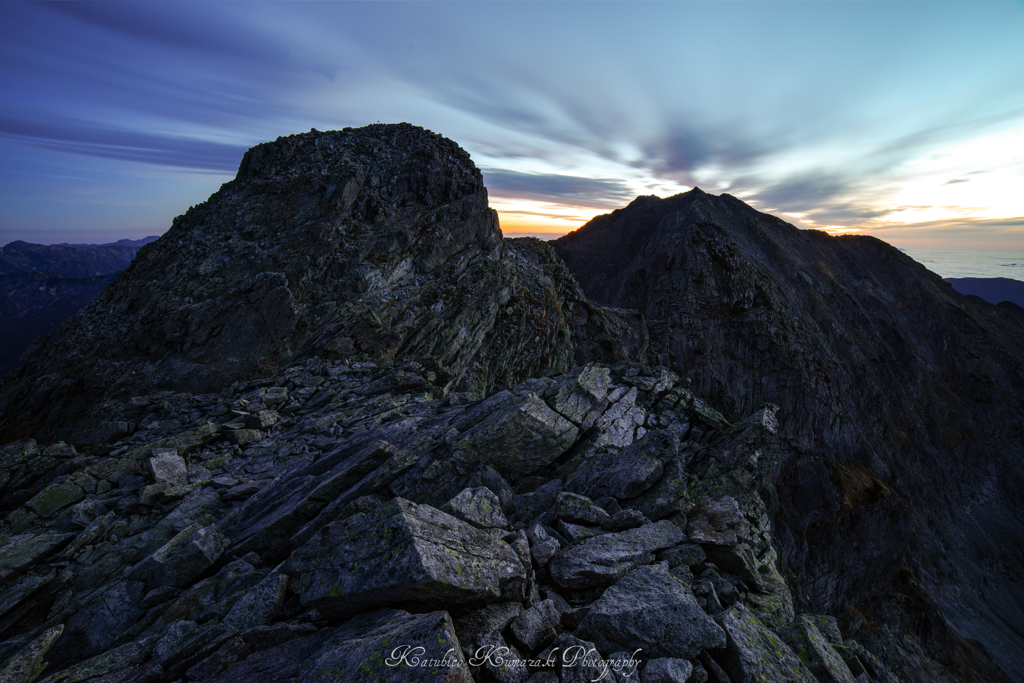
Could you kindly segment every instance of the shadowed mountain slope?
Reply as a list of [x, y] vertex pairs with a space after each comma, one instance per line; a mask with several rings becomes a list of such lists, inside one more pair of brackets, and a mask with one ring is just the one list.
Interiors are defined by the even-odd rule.
[[84, 278], [118, 272], [124, 269], [130, 263], [141, 244], [74, 245], [70, 244], [45, 245], [14, 241], [0, 248], [0, 273], [33, 272], [53, 273], [73, 278]]
[[1024, 671], [1024, 585], [1022, 577], [1024, 458], [1024, 311], [1011, 304], [993, 306], [963, 297], [936, 275], [880, 240], [864, 236], [833, 237], [821, 232], [799, 230], [728, 195], [712, 196], [697, 189], [666, 199], [644, 196], [552, 243], [592, 302], [638, 310], [644, 315], [650, 334], [649, 360], [687, 371], [701, 392], [740, 415], [768, 401], [780, 405], [781, 433], [799, 455], [785, 463], [778, 480], [777, 534], [806, 605], [833, 610], [857, 606], [870, 622], [891, 620], [890, 584], [905, 602], [909, 592], [938, 608], [955, 634], [983, 643], [1006, 671]]
[[1009, 278], [945, 278], [956, 290], [963, 294], [978, 296], [991, 303], [996, 304], [1006, 301], [1024, 307], [1024, 282]]

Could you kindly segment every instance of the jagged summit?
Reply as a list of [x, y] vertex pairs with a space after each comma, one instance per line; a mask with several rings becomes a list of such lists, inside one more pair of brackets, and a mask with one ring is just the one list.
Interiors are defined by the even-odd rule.
[[[313, 131], [258, 145], [244, 155], [237, 176], [206, 201], [175, 219], [169, 232], [143, 249], [125, 272], [68, 324], [27, 351], [20, 373], [7, 379], [0, 405], [5, 410], [0, 432], [10, 436], [63, 435], [105, 399], [118, 400], [160, 389], [216, 391], [239, 379], [269, 374], [298, 356], [375, 361], [415, 360], [430, 368], [440, 386], [481, 395], [496, 384], [514, 384], [527, 377], [566, 370], [576, 362], [577, 349], [605, 338], [596, 328], [584, 341], [573, 328], [599, 323], [600, 316], [576, 320], [572, 304], [584, 298], [546, 246], [525, 244], [518, 250], [503, 240], [480, 174], [466, 152], [450, 140], [410, 124], [379, 125], [333, 132]], [[32, 408], [45, 405], [53, 409], [42, 414]]]

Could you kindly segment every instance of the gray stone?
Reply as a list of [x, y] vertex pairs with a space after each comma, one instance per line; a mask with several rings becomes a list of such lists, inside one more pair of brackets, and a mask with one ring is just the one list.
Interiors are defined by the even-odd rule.
[[99, 655], [113, 646], [119, 636], [123, 634], [145, 614], [140, 604], [144, 587], [141, 582], [120, 580], [109, 585], [83, 609], [66, 621], [64, 634], [51, 649], [51, 662], [57, 667], [89, 657]]
[[723, 571], [733, 575], [742, 581], [751, 589], [761, 589], [766, 586], [763, 578], [758, 571], [761, 565], [752, 548], [746, 543], [738, 543], [734, 545], [724, 546], [708, 544], [704, 548], [709, 562], [713, 563]]
[[537, 522], [545, 524], [553, 523], [555, 519], [555, 508], [557, 497], [562, 488], [562, 481], [555, 479], [541, 486], [531, 493], [518, 494], [513, 497], [513, 505], [516, 516], [520, 521], [526, 524]]
[[601, 651], [609, 652], [621, 649], [631, 652], [639, 648], [646, 657], [694, 658], [702, 649], [723, 647], [726, 643], [725, 632], [703, 612], [694, 599], [675, 578], [670, 575], [662, 564], [637, 568], [606, 590], [592, 606], [576, 632], [579, 637], [592, 640]]
[[470, 428], [456, 446], [456, 450], [466, 457], [491, 466], [503, 475], [528, 473], [547, 465], [567, 450], [575, 441], [579, 432], [576, 426], [554, 411], [535, 394], [508, 398], [498, 394], [487, 401], [501, 402], [501, 407], [478, 424]]
[[214, 527], [201, 527], [195, 523], [184, 529], [144, 560], [131, 569], [130, 576], [151, 586], [164, 585], [180, 588], [185, 586], [211, 566], [223, 553], [227, 539]]
[[681, 565], [691, 567], [695, 565], [701, 565], [706, 559], [706, 554], [704, 550], [701, 546], [694, 544], [687, 544], [686, 543], [661, 551], [657, 555], [658, 559], [669, 562], [670, 569]]
[[346, 680], [355, 683], [472, 683], [472, 678], [448, 614], [442, 611], [423, 614], [410, 614], [397, 610], [384, 609], [357, 616], [341, 626], [323, 629], [311, 635], [294, 638], [274, 647], [256, 652], [232, 662], [224, 661], [231, 658], [216, 653], [209, 658], [211, 665], [204, 670], [216, 672], [210, 683], [253, 683], [284, 674], [294, 681]]
[[611, 519], [602, 525], [605, 528], [614, 531], [620, 531], [639, 527], [651, 521], [640, 511], [633, 509], [621, 510], [612, 515]]
[[55, 641], [59, 638], [64, 629], [64, 625], [58, 625], [46, 631], [11, 658], [0, 672], [0, 680], [4, 683], [33, 683], [47, 665], [43, 660]]
[[501, 503], [502, 510], [507, 515], [515, 511], [512, 502], [514, 493], [506, 480], [492, 467], [488, 465], [477, 470], [470, 480], [470, 486], [484, 486], [488, 488], [497, 495]]
[[791, 625], [784, 629], [780, 630], [779, 634], [820, 683], [855, 683], [854, 677], [843, 660], [810, 619], [799, 615]]
[[244, 500], [256, 494], [260, 489], [260, 485], [256, 482], [246, 482], [227, 489], [223, 491], [222, 495], [225, 500]]
[[720, 660], [728, 674], [735, 680], [762, 683], [774, 683], [778, 681], [791, 681], [795, 683], [817, 683], [814, 676], [781, 638], [764, 625], [748, 610], [742, 604], [737, 604], [715, 617], [715, 621], [723, 628], [728, 636], [727, 648], [724, 661]]
[[167, 482], [159, 482], [155, 484], [145, 486], [139, 496], [139, 504], [148, 507], [155, 506], [161, 499], [163, 495], [172, 486]]
[[[86, 494], [83, 488], [77, 482], [75, 476], [64, 481], [48, 486], [33, 497], [25, 505], [42, 518], [51, 517], [65, 508], [82, 500]], [[80, 474], [84, 477], [88, 475]]]
[[558, 585], [568, 588], [581, 588], [610, 585], [636, 566], [653, 563], [655, 551], [674, 546], [685, 541], [685, 537], [674, 523], [663, 521], [626, 531], [601, 535], [570, 546], [557, 554], [549, 563], [552, 578]]
[[88, 527], [94, 520], [107, 514], [108, 511], [106, 505], [101, 501], [94, 499], [86, 499], [72, 506], [72, 514], [71, 521], [74, 525], [84, 529]]
[[288, 581], [288, 576], [271, 571], [259, 584], [245, 592], [236, 602], [221, 623], [224, 628], [235, 631], [243, 631], [267, 624], [271, 617], [283, 602]]
[[687, 516], [687, 528], [690, 540], [697, 543], [723, 546], [736, 544], [751, 538], [750, 528], [736, 500], [730, 496], [716, 500], [705, 500], [700, 502], [691, 509]]
[[454, 626], [460, 642], [469, 643], [471, 639], [477, 635], [503, 631], [510, 623], [524, 611], [522, 604], [515, 602], [496, 602], [465, 614], [454, 620]]
[[265, 409], [256, 411], [246, 416], [244, 420], [246, 428], [256, 430], [265, 430], [279, 422], [280, 418], [277, 412], [273, 410], [267, 410]]
[[571, 543], [575, 543], [580, 541], [607, 533], [605, 530], [600, 528], [575, 524], [561, 520], [556, 523], [557, 530]]
[[556, 379], [544, 394], [544, 398], [553, 409], [579, 427], [581, 432], [590, 428], [607, 405], [606, 398], [610, 382], [610, 375], [607, 368], [593, 365], [589, 365], [575, 369]]
[[524, 599], [528, 571], [509, 545], [474, 527], [434, 508], [397, 498], [375, 510], [327, 525], [306, 544], [294, 552], [285, 564], [285, 571], [298, 576], [297, 589], [303, 604], [314, 606], [323, 614], [341, 618], [372, 607], [405, 603], [442, 606]]
[[608, 668], [604, 659], [594, 643], [580, 639], [572, 634], [562, 634], [547, 648], [536, 656], [536, 660], [553, 664], [557, 669], [561, 683], [593, 683], [594, 681], [607, 679]]
[[618, 683], [641, 683], [640, 668], [643, 664], [642, 653], [638, 651], [630, 652], [621, 651], [611, 653], [605, 660], [609, 671], [608, 680], [614, 680]]
[[629, 445], [636, 438], [638, 433], [643, 431], [643, 425], [646, 419], [646, 411], [636, 404], [638, 393], [636, 388], [632, 387], [607, 410], [603, 413], [596, 423], [599, 433], [594, 443], [595, 447], [617, 447], [621, 448]]
[[650, 432], [619, 451], [614, 450], [591, 457], [584, 461], [566, 482], [567, 488], [595, 499], [609, 495], [621, 500], [635, 498], [649, 489], [659, 480], [664, 470], [664, 464], [678, 453], [678, 439], [660, 430]]
[[5, 578], [44, 559], [61, 548], [75, 538], [76, 534], [50, 533], [39, 534], [27, 533], [8, 537], [0, 550], [0, 580]]
[[837, 619], [833, 616], [829, 615], [803, 615], [803, 617], [811, 622], [818, 630], [823, 637], [832, 645], [841, 645], [843, 642]]
[[533, 653], [554, 639], [558, 634], [561, 614], [554, 602], [548, 598], [532, 606], [511, 622], [510, 629], [513, 636], [520, 645], [529, 653]]
[[174, 449], [154, 449], [154, 456], [148, 459], [149, 471], [157, 483], [165, 482], [172, 486], [179, 486], [187, 483], [187, 467], [183, 458]]
[[500, 501], [497, 495], [487, 487], [478, 487], [463, 490], [454, 498], [443, 506], [441, 510], [480, 528], [508, 528], [508, 522], [502, 510]]
[[38, 683], [117, 683], [124, 680], [137, 671], [139, 667], [151, 654], [155, 643], [151, 639], [143, 641], [136, 641], [108, 650], [55, 673]]
[[228, 430], [227, 429], [226, 436], [231, 443], [238, 446], [243, 447], [256, 442], [263, 438], [262, 432], [258, 430], [245, 428]]
[[648, 661], [643, 670], [642, 683], [687, 683], [693, 671], [693, 666], [688, 660], [676, 658], [657, 658]]
[[556, 501], [556, 515], [560, 518], [572, 522], [599, 526], [606, 525], [611, 519], [610, 515], [605, 511], [597, 506], [591, 499], [585, 496], [565, 491], [558, 494]]
[[528, 528], [526, 532], [530, 541], [531, 556], [538, 566], [544, 566], [559, 551], [561, 546], [558, 541], [548, 534], [546, 530], [539, 524], [535, 524]]
[[184, 619], [172, 622], [163, 632], [153, 649], [153, 656], [158, 659], [165, 659], [175, 655], [181, 646], [186, 643], [203, 630], [195, 621]]

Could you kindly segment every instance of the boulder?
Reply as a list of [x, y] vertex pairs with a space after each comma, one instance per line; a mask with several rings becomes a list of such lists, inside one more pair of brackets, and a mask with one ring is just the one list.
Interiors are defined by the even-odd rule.
[[4, 683], [33, 683], [47, 665], [43, 660], [53, 644], [62, 634], [64, 626], [58, 625], [46, 631], [8, 661], [0, 673], [0, 680]]
[[606, 652], [621, 650], [633, 651], [641, 648], [643, 657], [693, 658], [703, 649], [724, 647], [726, 643], [725, 633], [699, 606], [692, 595], [661, 564], [636, 568], [605, 591], [592, 606], [576, 632], [577, 637], [592, 640], [599, 650]]
[[621, 532], [604, 534], [587, 539], [562, 550], [549, 563], [551, 575], [556, 584], [568, 588], [581, 588], [610, 585], [635, 567], [653, 562], [655, 552], [685, 542], [687, 537], [671, 522], [664, 520], [660, 522]]
[[557, 497], [562, 488], [562, 481], [555, 479], [530, 492], [518, 494], [513, 497], [513, 506], [515, 510], [516, 517], [523, 523], [537, 522], [547, 524], [554, 522], [555, 518], [555, 508]]
[[304, 605], [314, 606], [324, 615], [340, 619], [371, 608], [402, 603], [426, 605], [481, 604], [503, 600], [523, 600], [527, 579], [527, 570], [512, 547], [463, 521], [431, 507], [396, 498], [374, 510], [326, 525], [303, 546], [292, 553], [283, 570], [297, 578], [296, 588]]
[[799, 658], [809, 669], [820, 683], [855, 683], [854, 677], [841, 657], [817, 628], [812, 620], [804, 616], [798, 616], [791, 625], [779, 632], [781, 636]]
[[693, 666], [688, 660], [675, 658], [657, 658], [648, 661], [644, 667], [641, 679], [642, 683], [687, 683], [693, 671]]
[[751, 536], [750, 528], [735, 498], [726, 497], [716, 500], [703, 500], [693, 507], [687, 515], [687, 530], [691, 540], [697, 543], [724, 546], [735, 545], [743, 540], [749, 540]]
[[789, 681], [793, 683], [816, 683], [816, 678], [782, 639], [762, 623], [740, 603], [716, 616], [715, 620], [728, 636], [724, 658], [721, 662], [727, 673], [735, 680], [756, 683], [774, 683], [778, 681]]
[[526, 474], [551, 463], [575, 442], [579, 433], [578, 427], [553, 410], [535, 394], [520, 396], [498, 394], [490, 399], [501, 406], [480, 423], [470, 428], [456, 445], [456, 449], [467, 458], [491, 466], [502, 475]]
[[454, 626], [461, 642], [465, 644], [477, 635], [501, 632], [516, 618], [525, 610], [520, 602], [504, 602], [492, 603], [463, 615], [454, 620]]
[[173, 449], [154, 449], [154, 456], [148, 460], [149, 468], [154, 480], [158, 483], [165, 482], [171, 486], [179, 486], [187, 483], [187, 467], [183, 458]]
[[544, 566], [560, 549], [560, 545], [557, 539], [553, 538], [540, 524], [534, 524], [526, 530], [530, 543], [531, 556], [538, 566]]
[[546, 402], [557, 412], [578, 426], [581, 432], [589, 429], [607, 406], [606, 397], [608, 393], [610, 381], [610, 374], [608, 368], [592, 365], [588, 365], [574, 369], [555, 379], [544, 395]]
[[497, 631], [481, 635], [463, 646], [469, 665], [473, 667], [480, 667], [488, 672], [491, 676], [487, 680], [494, 680], [498, 683], [527, 683], [530, 676], [526, 661], [515, 647], [508, 644]]
[[620, 450], [612, 450], [592, 456], [584, 461], [568, 479], [566, 485], [568, 489], [595, 499], [609, 495], [621, 500], [635, 498], [649, 489], [660, 479], [664, 470], [664, 464], [678, 453], [678, 438], [660, 430], [650, 432]]
[[558, 634], [561, 614], [553, 600], [547, 599], [532, 606], [511, 622], [510, 629], [512, 635], [521, 646], [530, 654], [554, 639]]
[[486, 487], [478, 487], [470, 489], [465, 489], [449, 502], [442, 506], [441, 510], [473, 525], [479, 528], [508, 528], [508, 522], [502, 510], [500, 500], [496, 494]]
[[596, 505], [590, 498], [566, 491], [559, 493], [556, 502], [556, 515], [565, 521], [601, 526], [610, 522], [611, 517], [607, 512]]

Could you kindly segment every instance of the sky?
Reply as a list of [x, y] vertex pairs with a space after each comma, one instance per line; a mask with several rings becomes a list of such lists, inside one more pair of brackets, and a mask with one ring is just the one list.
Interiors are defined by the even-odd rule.
[[481, 170], [505, 234], [563, 234], [646, 193], [667, 196], [696, 187], [713, 194], [728, 193], [802, 227], [871, 234], [902, 248], [1024, 252], [1024, 2], [738, 1], [710, 2], [203, 2], [32, 3], [0, 1], [0, 241], [97, 243], [164, 233], [173, 219], [233, 177], [246, 148], [282, 135], [404, 120], [450, 137], [467, 150]]

